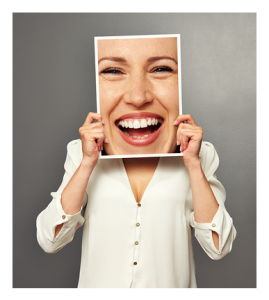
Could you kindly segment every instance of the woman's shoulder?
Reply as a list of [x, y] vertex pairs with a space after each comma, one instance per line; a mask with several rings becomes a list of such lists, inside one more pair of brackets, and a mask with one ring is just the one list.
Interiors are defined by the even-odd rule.
[[78, 139], [70, 141], [67, 145], [67, 149], [73, 151], [71, 150], [82, 148], [82, 144], [80, 139]]
[[206, 141], [202, 141], [199, 155], [201, 157], [203, 156], [212, 154], [216, 152], [214, 145], [211, 143]]
[[67, 154], [71, 159], [74, 163], [77, 168], [81, 162], [83, 155], [82, 148], [82, 144], [80, 139], [75, 139], [77, 140], [70, 141], [67, 145]]
[[[80, 139], [75, 139], [77, 140], [70, 141], [67, 145], [67, 157], [72, 160], [77, 169], [78, 165], [79, 166], [82, 160], [83, 156], [82, 147], [82, 143]], [[110, 167], [115, 165], [115, 163], [116, 161], [118, 165], [121, 159], [107, 159], [109, 160], [104, 159], [101, 162], [99, 158], [97, 165], [99, 167]]]
[[207, 169], [213, 167], [213, 168], [217, 168], [219, 164], [219, 157], [215, 148], [212, 143], [204, 141], [203, 141], [201, 145], [201, 150], [200, 148], [199, 156], [201, 163], [203, 169]]

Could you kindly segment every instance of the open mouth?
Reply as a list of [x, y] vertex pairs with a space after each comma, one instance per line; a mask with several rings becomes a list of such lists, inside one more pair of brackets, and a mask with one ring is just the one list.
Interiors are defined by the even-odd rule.
[[162, 126], [164, 122], [163, 118], [154, 114], [144, 113], [143, 116], [140, 114], [135, 115], [135, 114], [126, 115], [117, 120], [115, 124], [119, 130], [119, 132], [123, 139], [128, 143], [134, 145], [139, 145], [141, 146], [150, 144], [154, 142], [160, 134]]

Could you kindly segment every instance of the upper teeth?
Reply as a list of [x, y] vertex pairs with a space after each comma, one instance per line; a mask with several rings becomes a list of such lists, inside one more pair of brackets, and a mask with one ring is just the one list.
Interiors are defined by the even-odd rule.
[[118, 123], [123, 127], [128, 128], [144, 128], [151, 125], [157, 125], [159, 121], [160, 120], [154, 118], [152, 119], [145, 119], [130, 121], [132, 120], [125, 121], [127, 120], [122, 120]]

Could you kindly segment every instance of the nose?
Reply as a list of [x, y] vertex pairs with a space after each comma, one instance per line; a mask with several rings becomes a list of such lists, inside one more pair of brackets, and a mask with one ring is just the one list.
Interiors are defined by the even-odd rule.
[[123, 94], [123, 99], [126, 103], [131, 104], [137, 107], [140, 107], [147, 103], [148, 103], [152, 102], [154, 98], [150, 82], [149, 82], [143, 72], [136, 73], [138, 74], [135, 74], [129, 78], [124, 95]]

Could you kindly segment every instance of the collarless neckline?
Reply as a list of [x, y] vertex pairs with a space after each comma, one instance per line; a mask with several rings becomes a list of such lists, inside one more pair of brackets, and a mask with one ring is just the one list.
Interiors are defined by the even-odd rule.
[[147, 192], [154, 183], [155, 179], [157, 175], [155, 174], [159, 173], [160, 164], [162, 159], [162, 157], [159, 157], [159, 160], [153, 175], [149, 183], [146, 188], [140, 201], [140, 202], [137, 202], [132, 190], [130, 182], [124, 165], [122, 157], [120, 160], [120, 165], [122, 173], [124, 173], [124, 179], [125, 183], [128, 188], [129, 191], [132, 195], [132, 202], [136, 205], [139, 203], [142, 205], [142, 201], [144, 205]]

